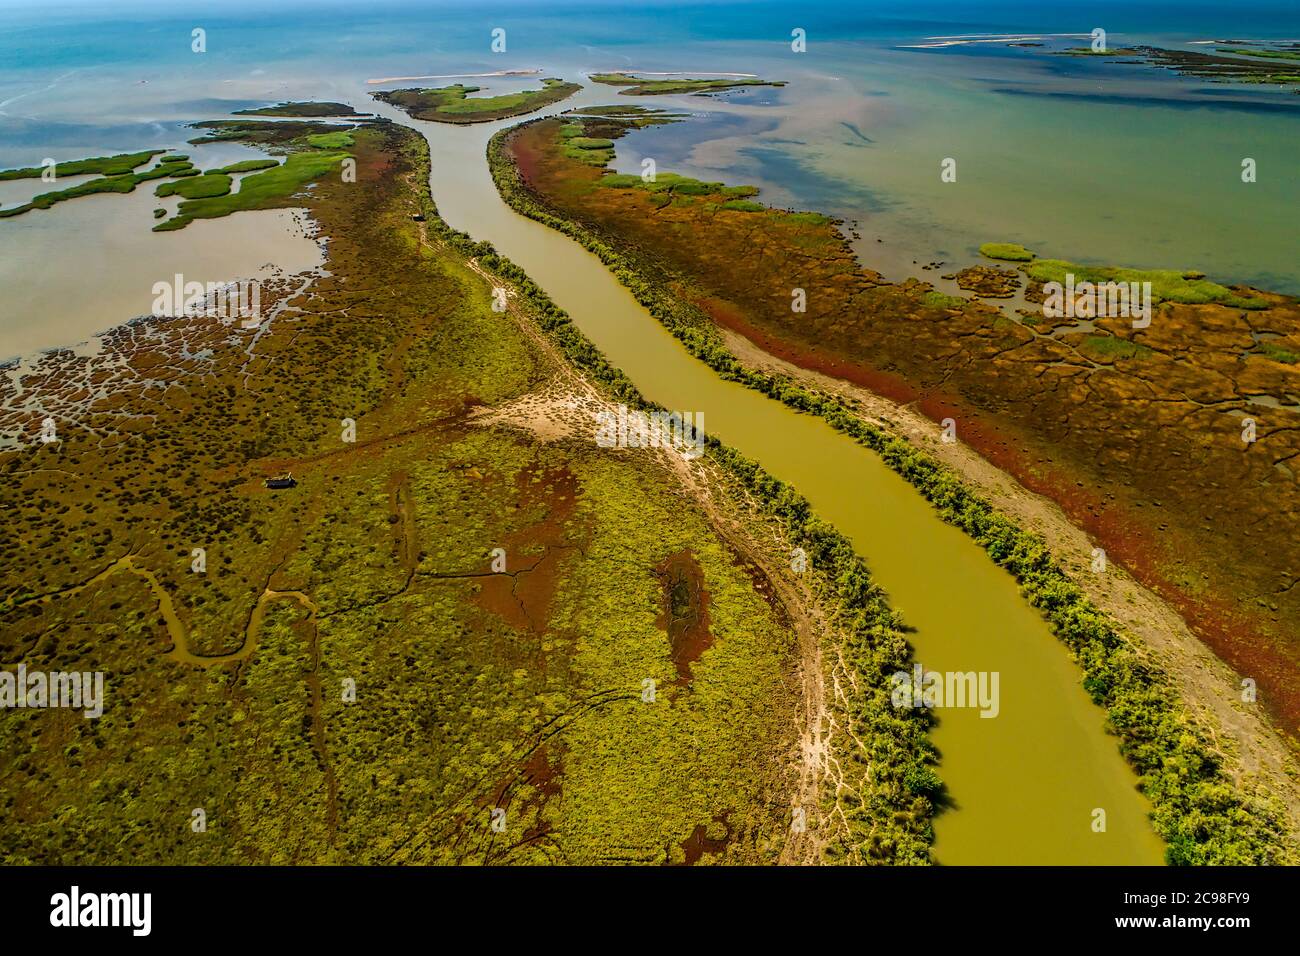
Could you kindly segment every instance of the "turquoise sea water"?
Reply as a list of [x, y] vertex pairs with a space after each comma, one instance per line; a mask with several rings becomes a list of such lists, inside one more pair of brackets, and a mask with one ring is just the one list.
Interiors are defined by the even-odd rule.
[[[856, 222], [866, 263], [894, 276], [918, 262], [969, 260], [982, 241], [1012, 239], [1048, 255], [1084, 261], [1201, 269], [1218, 278], [1300, 293], [1295, 209], [1300, 208], [1300, 95], [1280, 89], [1216, 85], [1155, 70], [990, 43], [918, 49], [929, 37], [969, 34], [1086, 33], [1097, 25], [1107, 29], [1111, 46], [1236, 38], [1300, 38], [1300, 5], [1270, 1], [1233, 6], [1205, 3], [858, 2], [803, 5], [764, 3], [498, 3], [350, 3], [208, 4], [98, 3], [39, 5], [0, 2], [0, 168], [147, 147], [179, 147], [190, 134], [185, 124], [263, 102], [291, 98], [338, 99], [366, 108], [369, 78], [536, 68], [580, 81], [585, 71], [620, 69], [748, 72], [789, 81], [784, 89], [672, 100], [695, 115], [693, 122], [639, 133], [619, 145], [624, 168], [648, 154], [663, 168], [760, 185], [771, 203], [825, 210]], [[22, 241], [24, 218], [0, 223], [0, 258]], [[1258, 182], [1242, 184], [1239, 169], [1245, 156], [1257, 160]], [[956, 158], [958, 182], [940, 182], [939, 163]], [[491, 29], [506, 29], [507, 52], [491, 53]], [[807, 53], [791, 52], [790, 31], [807, 31]], [[191, 52], [193, 29], [206, 30], [207, 52]], [[0, 326], [31, 319], [8, 311], [0, 298]], [[517, 80], [474, 81], [497, 90], [520, 85]], [[49, 345], [63, 344], [54, 320]]]

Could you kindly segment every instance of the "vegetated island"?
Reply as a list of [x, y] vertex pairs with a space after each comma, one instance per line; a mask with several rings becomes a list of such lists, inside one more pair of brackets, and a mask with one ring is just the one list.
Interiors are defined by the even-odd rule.
[[740, 87], [782, 87], [786, 85], [785, 81], [773, 81], [754, 78], [741, 78], [733, 77], [709, 79], [699, 78], [661, 79], [637, 76], [633, 74], [616, 72], [589, 74], [591, 81], [600, 84], [623, 87], [620, 94], [641, 96], [649, 95], [684, 94], [709, 94]]
[[[1296, 410], [1278, 407], [1300, 393], [1300, 370], [1279, 358], [1300, 348], [1300, 305], [1292, 297], [1210, 282], [1194, 271], [1079, 269], [1081, 275], [1152, 280], [1156, 311], [1151, 326], [1135, 330], [1130, 318], [1078, 320], [1047, 330], [1007, 318], [990, 305], [941, 294], [915, 277], [894, 284], [861, 265], [837, 223], [825, 216], [777, 209], [727, 194], [725, 185], [659, 174], [653, 182], [617, 174], [575, 155], [574, 141], [614, 141], [641, 125], [634, 118], [571, 113], [524, 123], [493, 138], [488, 154], [499, 189], [516, 210], [566, 233], [592, 250], [691, 351], [722, 374], [824, 418], [875, 450], [1015, 576], [1075, 653], [1083, 669], [1085, 688], [1106, 711], [1155, 808], [1154, 820], [1174, 863], [1295, 858], [1298, 812], [1287, 749], [1257, 712], [1255, 732], [1237, 742], [1242, 748], [1267, 747], [1276, 776], [1248, 793], [1240, 788], [1242, 765], [1222, 756], [1216, 726], [1193, 715], [1210, 698], [1224, 721], [1236, 721], [1231, 670], [1203, 697], [1180, 698], [1170, 685], [1195, 686], [1194, 646], [1169, 674], [1117, 622], [1125, 606], [1091, 584], [1084, 588], [1051, 559], [1022, 561], [1018, 550], [1040, 551], [1043, 542], [1016, 526], [928, 453], [857, 415], [826, 380], [917, 408], [933, 422], [950, 415], [963, 425], [963, 443], [1034, 491], [1055, 500], [1078, 528], [1172, 605], [1232, 669], [1257, 678], [1269, 713], [1291, 728], [1300, 712], [1293, 664], [1300, 602], [1293, 580], [1300, 565], [1300, 514], [1278, 502], [1294, 499], [1294, 462], [1300, 454]], [[1008, 243], [989, 247], [1022, 264], [1037, 287], [1073, 266]], [[1255, 443], [1241, 441], [1243, 415], [1260, 422]], [[806, 291], [806, 312], [791, 310], [791, 287]], [[1284, 792], [1291, 811], [1280, 811], [1269, 792]]]
[[[283, 161], [272, 158], [246, 160], [204, 173], [184, 154], [163, 154], [153, 167], [136, 172], [163, 149], [59, 163], [55, 168], [57, 177], [100, 173], [101, 177], [37, 195], [26, 203], [0, 210], [0, 219], [18, 216], [36, 209], [48, 210], [58, 203], [88, 195], [131, 192], [142, 183], [163, 179], [154, 189], [160, 199], [174, 195], [183, 197], [175, 215], [165, 220], [166, 211], [155, 210], [155, 231], [170, 231], [182, 228], [195, 219], [221, 217], [237, 211], [292, 207], [301, 189], [348, 158], [353, 129], [320, 123], [282, 123], [270, 125], [262, 121], [224, 121], [196, 124], [209, 132], [190, 142], [194, 144], [230, 139], [257, 142], [285, 156]], [[43, 167], [0, 171], [0, 181], [40, 177]], [[264, 125], [266, 134], [254, 138], [251, 134]], [[242, 176], [238, 192], [233, 191], [234, 177]]]
[[[169, 231], [183, 228], [195, 219], [219, 218], [240, 211], [281, 208], [301, 205], [301, 193], [308, 184], [339, 168], [344, 160], [353, 158], [350, 149], [359, 126], [343, 128], [326, 123], [246, 121], [226, 120], [195, 124], [208, 133], [190, 141], [194, 144], [232, 140], [258, 143], [269, 150], [283, 155], [284, 160], [247, 160], [182, 181], [161, 184], [155, 192], [160, 196], [178, 195], [184, 198], [173, 217], [156, 224], [153, 231]], [[237, 191], [232, 191], [234, 174], [244, 174]]]
[[[27, 202], [0, 210], [0, 218], [15, 217], [36, 209], [48, 210], [57, 203], [84, 196], [105, 193], [128, 193], [141, 183], [156, 179], [197, 175], [199, 171], [193, 167], [185, 156], [163, 156], [153, 168], [139, 172], [135, 170], [148, 163], [154, 156], [167, 151], [161, 149], [58, 163], [55, 167], [55, 177], [99, 174], [100, 178], [90, 180], [68, 187], [39, 194]], [[0, 182], [42, 177], [46, 167], [27, 167], [0, 171]]]
[[346, 117], [362, 116], [353, 107], [342, 103], [310, 101], [311, 102], [287, 102], [275, 105], [235, 111], [232, 115], [248, 115], [303, 118]]
[[1076, 47], [1058, 51], [1056, 55], [1074, 56], [1115, 57], [1137, 55], [1137, 50], [1129, 48], [1109, 48], [1102, 50], [1096, 50], [1089, 47]]
[[527, 114], [567, 98], [582, 88], [580, 84], [567, 82], [558, 78], [543, 78], [541, 89], [487, 96], [470, 96], [483, 88], [459, 83], [446, 87], [422, 89], [416, 88], [372, 92], [373, 97], [403, 110], [415, 119], [456, 124], [488, 122]]
[[1202, 78], [1218, 83], [1237, 83], [1263, 85], [1300, 86], [1300, 69], [1288, 71], [1287, 66], [1300, 59], [1300, 51], [1288, 49], [1221, 47], [1214, 53], [1140, 45], [1129, 49], [1095, 52], [1085, 48], [1056, 51], [1056, 55], [1092, 55], [1112, 58], [1122, 56], [1129, 57], [1116, 63], [1144, 65], [1167, 69], [1180, 75]]
[[[938, 781], [928, 708], [894, 708], [879, 677], [912, 666], [905, 635], [867, 568], [795, 491], [716, 442], [692, 462], [662, 449], [598, 447], [595, 416], [645, 409], [639, 393], [519, 268], [439, 220], [428, 190], [428, 143], [400, 124], [371, 123], [352, 133], [358, 183], [325, 175], [301, 200], [330, 243], [322, 272], [279, 279], [263, 292], [262, 311], [285, 305], [253, 335], [216, 318], [143, 319], [109, 332], [98, 355], [57, 350], [0, 381], [0, 432], [22, 436], [22, 446], [0, 451], [0, 491], [8, 532], [0, 541], [0, 657], [41, 669], [103, 670], [108, 676], [102, 717], [37, 708], [0, 709], [0, 844], [5, 863], [463, 863], [928, 862]], [[224, 140], [311, 153], [300, 123], [205, 124]], [[208, 832], [192, 838], [190, 812], [203, 807]], [[57, 421], [58, 442], [39, 441], [44, 417]], [[791, 571], [793, 548], [807, 551], [807, 572]], [[817, 729], [817, 747], [800, 746], [806, 720]], [[273, 491], [267, 480], [289, 472], [295, 483]]]
[[1278, 59], [1296, 61], [1300, 61], [1300, 49], [1268, 49], [1237, 47], [1217, 47], [1217, 52], [1225, 54], [1271, 59]]

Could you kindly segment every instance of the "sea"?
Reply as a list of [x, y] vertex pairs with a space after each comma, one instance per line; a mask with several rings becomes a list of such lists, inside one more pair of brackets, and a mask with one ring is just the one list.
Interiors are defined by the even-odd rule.
[[[465, 79], [492, 92], [518, 89], [545, 75], [577, 80], [599, 70], [755, 74], [787, 85], [634, 102], [674, 108], [689, 121], [639, 131], [619, 142], [618, 168], [634, 170], [649, 156], [659, 169], [761, 187], [760, 199], [783, 208], [816, 209], [843, 219], [865, 264], [891, 278], [926, 277], [976, 261], [980, 243], [1018, 241], [1042, 256], [1085, 263], [1200, 270], [1219, 280], [1299, 294], [1300, 87], [1221, 84], [1115, 58], [1056, 55], [1104, 29], [1109, 47], [1148, 45], [1210, 51], [1215, 40], [1300, 41], [1300, 5], [1295, 2], [1053, 2], [1046, 0], [783, 3], [763, 2], [398, 2], [41, 2], [0, 1], [0, 169], [154, 148], [190, 153], [204, 169], [255, 154], [245, 146], [189, 146], [194, 123], [281, 100], [337, 100], [366, 111], [373, 89], [457, 82], [450, 79], [369, 84], [379, 78], [540, 70], [535, 76]], [[0, 361], [93, 341], [95, 334], [149, 310], [152, 282], [179, 273], [200, 281], [314, 268], [322, 261], [322, 239], [292, 211], [247, 213], [152, 234], [157, 199], [143, 186], [128, 196], [94, 196], [0, 221]], [[49, 185], [27, 180], [0, 184], [0, 207], [22, 202]], [[1242, 181], [1245, 160], [1253, 160], [1253, 182]], [[610, 88], [608, 102], [629, 102]]]

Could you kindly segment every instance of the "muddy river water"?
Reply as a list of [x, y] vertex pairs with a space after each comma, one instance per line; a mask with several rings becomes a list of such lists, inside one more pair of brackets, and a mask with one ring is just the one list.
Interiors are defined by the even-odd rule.
[[[1150, 808], [1104, 726], [1104, 716], [1080, 687], [1080, 672], [1038, 613], [1023, 600], [1013, 579], [961, 532], [945, 523], [921, 496], [874, 455], [814, 417], [800, 414], [743, 386], [723, 381], [682, 347], [591, 254], [570, 239], [511, 210], [500, 198], [490, 177], [484, 150], [491, 135], [513, 121], [460, 127], [414, 121], [380, 104], [379, 113], [417, 128], [428, 138], [432, 153], [431, 187], [439, 212], [451, 225], [493, 245], [525, 270], [647, 397], [673, 409], [703, 414], [707, 430], [795, 486], [822, 516], [850, 538], [909, 625], [918, 660], [927, 671], [998, 673], [998, 714], [986, 718], [974, 707], [942, 709], [934, 736], [953, 803], [936, 821], [936, 857], [944, 864], [1159, 864], [1164, 850], [1146, 818]], [[607, 102], [609, 95], [589, 88], [547, 112]], [[1105, 831], [1095, 829], [1098, 809], [1105, 813]]]

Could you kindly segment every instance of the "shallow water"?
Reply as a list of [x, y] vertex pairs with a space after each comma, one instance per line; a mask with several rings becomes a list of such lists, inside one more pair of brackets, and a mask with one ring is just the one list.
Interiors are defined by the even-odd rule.
[[[154, 233], [154, 208], [166, 208], [171, 215], [181, 198], [153, 196], [154, 183], [146, 182], [128, 194], [95, 195], [65, 201], [48, 210], [35, 210], [0, 222], [0, 362], [52, 347], [76, 345], [135, 316], [151, 314], [155, 282], [173, 283], [177, 273], [187, 282], [227, 282], [237, 279], [262, 279], [279, 270], [290, 274], [318, 267], [325, 259], [319, 242], [306, 233], [309, 224], [299, 211], [287, 209], [244, 212], [218, 219], [196, 220], [180, 231]], [[177, 146], [204, 170], [264, 154], [246, 147], [218, 144], [203, 147]], [[72, 186], [74, 177], [68, 177], [35, 192]], [[32, 190], [32, 180], [4, 184]]]
[[[964, 265], [985, 240], [1019, 241], [1045, 255], [1085, 262], [1200, 269], [1217, 279], [1249, 281], [1281, 291], [1300, 292], [1294, 257], [1300, 179], [1287, 173], [1300, 129], [1300, 95], [1181, 79], [1161, 71], [990, 45], [904, 50], [926, 37], [968, 33], [1083, 32], [1102, 24], [1115, 44], [1150, 42], [1176, 45], [1215, 36], [1300, 37], [1300, 7], [1258, 0], [1247, 9], [1148, 0], [1142, 4], [1100, 0], [1083, 13], [1020, 0], [853, 0], [792, 9], [785, 3], [578, 4], [558, 12], [527, 2], [486, 10], [472, 4], [391, 2], [359, 6], [335, 0], [289, 0], [273, 6], [240, 0], [184, 12], [130, 0], [109, 6], [72, 2], [55, 8], [0, 8], [0, 168], [155, 147], [186, 149], [187, 123], [226, 116], [233, 110], [282, 99], [339, 99], [369, 111], [367, 78], [520, 69], [581, 80], [585, 71], [620, 69], [752, 72], [789, 81], [787, 88], [654, 100], [704, 114], [686, 127], [656, 128], [623, 140], [620, 155], [654, 154], [660, 168], [761, 185], [764, 201], [825, 211], [856, 222], [865, 264], [896, 278], [931, 260]], [[57, 294], [35, 303], [27, 292], [22, 315], [0, 308], [0, 357], [19, 349], [68, 345], [133, 313], [63, 311]], [[33, 261], [23, 250], [28, 233], [54, 229], [45, 250], [102, 242], [103, 229], [68, 211], [84, 202], [123, 202], [107, 197], [69, 202], [36, 228], [30, 215], [0, 225], [0, 260]], [[940, 183], [937, 163], [948, 156], [958, 160], [958, 183]], [[1240, 183], [1240, 161], [1248, 155], [1260, 164], [1257, 183]], [[791, 26], [807, 29], [807, 53], [789, 51]], [[0, 186], [0, 204], [28, 197], [26, 185]], [[490, 52], [490, 30], [508, 30], [507, 53]], [[50, 263], [41, 270], [56, 287], [76, 279]], [[521, 87], [515, 79], [470, 81], [497, 92]], [[207, 29], [206, 53], [191, 52], [191, 30]], [[619, 101], [615, 90], [598, 87], [592, 102]], [[221, 270], [250, 267], [227, 252]], [[113, 287], [115, 276], [100, 271], [92, 282]], [[263, 235], [251, 251], [256, 260], [271, 243]], [[188, 244], [194, 225], [172, 237]]]
[[[1016, 584], [961, 532], [942, 522], [928, 504], [874, 455], [812, 417], [801, 415], [744, 387], [724, 382], [682, 348], [592, 256], [571, 240], [513, 212], [499, 198], [486, 167], [485, 143], [500, 124], [460, 128], [405, 120], [428, 136], [433, 156], [432, 190], [441, 215], [453, 226], [491, 243], [524, 268], [648, 397], [676, 410], [702, 412], [707, 429], [798, 488], [818, 511], [849, 537], [911, 626], [919, 660], [928, 671], [999, 671], [1002, 709], [995, 719], [983, 719], [975, 709], [945, 709], [934, 738], [943, 755], [941, 770], [956, 804], [936, 821], [938, 859], [946, 863], [1160, 863], [1163, 849], [1145, 817], [1150, 807], [1135, 789], [1135, 779], [1103, 728], [1103, 716], [1081, 690], [1079, 673], [1040, 617], [1021, 599]], [[1092, 832], [1092, 812], [1099, 807], [1107, 812], [1107, 832]], [[587, 90], [564, 107], [602, 101]]]

